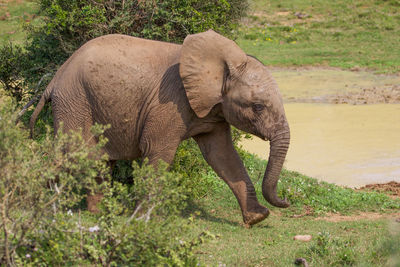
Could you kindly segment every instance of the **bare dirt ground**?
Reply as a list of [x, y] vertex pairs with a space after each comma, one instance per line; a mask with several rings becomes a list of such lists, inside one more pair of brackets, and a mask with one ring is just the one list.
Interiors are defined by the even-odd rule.
[[379, 184], [371, 184], [364, 186], [358, 189], [361, 190], [372, 191], [376, 191], [381, 192], [387, 194], [392, 197], [399, 198], [400, 198], [400, 184], [399, 182], [391, 181], [391, 182]]
[[363, 70], [357, 70], [347, 71], [336, 68], [314, 67], [303, 67], [283, 68], [271, 67], [270, 69], [280, 88], [283, 97], [286, 102], [315, 103], [344, 104], [362, 105], [363, 104], [400, 104], [400, 75], [382, 75]]
[[330, 213], [323, 217], [318, 217], [314, 219], [317, 220], [322, 220], [332, 222], [352, 221], [367, 220], [389, 219], [398, 222], [400, 222], [400, 212], [392, 213], [388, 213], [366, 212], [361, 212], [361, 213], [348, 216], [335, 213]]
[[[398, 223], [400, 223], [400, 212], [390, 213], [366, 212], [362, 212], [355, 215], [347, 216], [339, 214], [334, 213], [330, 213], [323, 217], [319, 217], [314, 220], [322, 220], [332, 222], [350, 221], [367, 220], [388, 219], [393, 220]], [[357, 190], [376, 191], [387, 194], [391, 197], [400, 198], [400, 183], [393, 181], [389, 182], [380, 184], [370, 184], [362, 187]]]
[[261, 10], [256, 10], [258, 11], [251, 12], [248, 17], [242, 18], [242, 24], [249, 26], [264, 26], [259, 22], [264, 21], [272, 21], [281, 25], [287, 26], [291, 26], [302, 23], [309, 23], [317, 21], [323, 21], [323, 15], [313, 14], [311, 17], [309, 14], [301, 12], [281, 11], [282, 12], [270, 13], [270, 14], [266, 12]]
[[[332, 222], [352, 221], [365, 220], [369, 220], [388, 219], [400, 223], [400, 211], [398, 212], [383, 213], [375, 212], [361, 212], [357, 214], [349, 215], [344, 215], [337, 213], [329, 213], [322, 217], [315, 218], [315, 220], [322, 220]], [[400, 198], [400, 183], [392, 181], [392, 182], [381, 184], [372, 184], [364, 186], [356, 190], [378, 191], [387, 194], [391, 197]], [[307, 216], [313, 216], [315, 211], [310, 207], [305, 207], [305, 212], [301, 214], [296, 214], [291, 216], [291, 218], [301, 218]]]
[[400, 85], [389, 85], [391, 86], [366, 88], [362, 89], [358, 92], [354, 92], [348, 93], [341, 95], [331, 95], [323, 96], [321, 100], [328, 103], [341, 104], [373, 104], [384, 103], [391, 104], [400, 103]]

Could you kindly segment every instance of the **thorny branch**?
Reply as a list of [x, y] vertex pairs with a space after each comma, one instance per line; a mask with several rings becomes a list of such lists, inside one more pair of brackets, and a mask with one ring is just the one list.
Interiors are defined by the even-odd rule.
[[147, 212], [145, 212], [147, 213], [143, 215], [136, 220], [140, 220], [144, 218], [146, 219], [144, 220], [146, 223], [150, 220], [150, 216], [153, 210], [156, 206], [158, 204], [154, 204], [151, 208], [149, 208]]
[[127, 221], [127, 224], [134, 219], [138, 211], [141, 209], [143, 202], [141, 202], [136, 208], [133, 213]]
[[53, 74], [51, 73], [47, 73], [43, 75], [37, 84], [37, 85], [34, 92], [34, 97], [24, 106], [22, 110], [18, 113], [16, 122], [18, 122], [22, 115], [25, 114], [25, 113], [29, 107], [40, 99], [41, 95], [39, 95], [37, 94], [39, 90], [41, 84], [45, 78], [46, 78]]
[[8, 194], [5, 194], [3, 198], [2, 205], [2, 214], [3, 226], [4, 236], [5, 254], [7, 265], [12, 265], [9, 248], [9, 242], [8, 235], [9, 233], [7, 227], [7, 218], [6, 213], [8, 198]]

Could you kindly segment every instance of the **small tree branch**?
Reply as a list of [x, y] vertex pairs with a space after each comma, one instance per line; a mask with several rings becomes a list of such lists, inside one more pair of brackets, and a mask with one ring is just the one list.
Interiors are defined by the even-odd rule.
[[78, 215], [78, 225], [79, 223], [78, 227], [80, 232], [80, 253], [82, 256], [83, 250], [83, 236], [81, 222], [81, 211], [79, 208]]
[[29, 107], [40, 99], [41, 95], [38, 95], [38, 93], [40, 86], [44, 79], [53, 74], [51, 73], [47, 73], [43, 75], [37, 84], [34, 92], [34, 96], [23, 108], [17, 115], [16, 124], [22, 116], [26, 112]]
[[3, 198], [2, 209], [2, 217], [3, 225], [4, 237], [5, 255], [4, 255], [6, 259], [7, 265], [10, 266], [12, 265], [9, 248], [9, 241], [8, 236], [7, 221], [6, 212], [7, 206], [8, 194], [5, 194]]
[[158, 204], [154, 204], [151, 208], [149, 208], [147, 212], [136, 220], [140, 220], [144, 219], [145, 223], [146, 223], [150, 220], [150, 216], [153, 210], [157, 205]]
[[117, 239], [115, 243], [111, 249], [110, 253], [108, 254], [108, 258], [106, 262], [106, 266], [108, 267], [112, 265], [111, 264], [112, 258], [115, 252], [116, 248], [120, 245], [122, 241], [118, 240]]
[[141, 202], [136, 208], [133, 213], [127, 221], [127, 224], [131, 222], [129, 221], [133, 221], [131, 220], [134, 219], [138, 211], [141, 209], [143, 202]]
[[146, 224], [150, 219], [150, 216], [152, 212], [156, 205], [155, 203], [148, 211], [146, 214], [146, 218], [145, 220]]
[[[56, 201], [58, 200], [59, 196], [58, 192], [57, 194], [54, 195], [52, 199], [51, 199], [46, 203], [43, 205], [44, 208], [50, 205]], [[62, 191], [65, 185], [62, 185], [59, 190], [60, 190], [60, 192]]]

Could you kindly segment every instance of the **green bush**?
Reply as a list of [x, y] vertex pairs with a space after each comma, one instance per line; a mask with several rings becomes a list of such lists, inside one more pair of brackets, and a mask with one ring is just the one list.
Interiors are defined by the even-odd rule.
[[0, 48], [0, 83], [3, 87], [5, 92], [10, 96], [17, 102], [20, 102], [23, 98], [26, 92], [22, 72], [25, 67], [23, 63], [24, 59], [24, 54], [23, 49], [19, 46], [14, 45], [11, 43], [9, 43]]
[[[211, 236], [206, 231], [190, 240], [182, 238], [183, 234], [191, 229], [193, 218], [186, 219], [178, 216], [185, 207], [185, 201], [189, 193], [183, 181], [184, 177], [177, 173], [167, 171], [167, 165], [161, 162], [156, 170], [147, 165], [146, 160], [140, 165], [134, 161], [132, 175], [135, 183], [129, 185], [116, 182], [109, 183], [109, 170], [106, 165], [106, 156], [100, 154], [100, 150], [107, 140], [100, 136], [105, 127], [95, 126], [92, 131], [99, 140], [99, 146], [91, 147], [86, 145], [79, 132], [64, 134], [60, 131], [55, 139], [50, 133], [39, 143], [28, 138], [27, 131], [19, 128], [15, 123], [15, 116], [11, 104], [0, 105], [0, 265], [45, 265], [50, 266], [73, 265], [158, 265], [195, 266], [197, 262], [192, 250]], [[104, 193], [104, 197], [98, 214], [81, 212], [82, 200], [88, 191]], [[100, 178], [104, 180], [100, 186], [95, 181]]]
[[190, 199], [197, 199], [202, 197], [217, 188], [220, 181], [220, 179], [204, 159], [198, 146], [192, 138], [181, 143], [177, 151], [172, 165], [171, 170], [178, 173], [184, 177], [184, 182], [187, 188], [191, 190]]
[[[105, 140], [100, 138], [99, 146], [89, 147], [85, 145], [79, 133], [72, 133], [68, 135], [60, 133], [55, 141], [49, 134], [40, 145], [34, 141], [29, 139], [26, 131], [15, 125], [15, 116], [12, 112], [10, 103], [0, 106], [0, 172], [1, 226], [0, 242], [1, 250], [0, 261], [10, 264], [22, 248], [28, 246], [30, 242], [27, 237], [35, 230], [44, 218], [50, 218], [55, 214], [77, 206], [84, 196], [83, 191], [97, 188], [94, 178], [105, 178], [109, 173], [106, 167], [105, 160], [93, 160], [87, 156], [99, 154], [99, 147], [104, 145]], [[93, 130], [98, 134], [103, 130], [97, 127]]]
[[52, 221], [43, 221], [43, 225], [30, 237], [34, 242], [29, 249], [25, 250], [22, 254], [31, 256], [24, 259], [24, 263], [40, 263], [52, 266], [63, 265], [82, 265], [93, 264], [107, 266], [138, 266], [142, 265], [195, 266], [197, 262], [193, 253], [193, 248], [213, 236], [205, 231], [191, 240], [181, 237], [192, 229], [192, 219], [187, 220], [177, 216], [185, 206], [186, 193], [185, 188], [181, 184], [182, 177], [174, 173], [166, 171], [166, 164], [161, 163], [156, 171], [145, 163], [140, 166], [134, 162], [133, 167], [134, 184], [129, 186], [116, 182], [111, 186], [105, 187], [100, 213], [96, 215], [76, 212], [59, 213]]
[[179, 0], [161, 1], [139, 1], [135, 0], [119, 1], [106, 1], [102, 0], [94, 1], [86, 0], [82, 1], [48, 0], [39, 0], [40, 12], [44, 16], [45, 24], [39, 27], [39, 31], [60, 41], [65, 52], [71, 52], [84, 42], [97, 36], [112, 33], [121, 33], [151, 39], [175, 42], [182, 42], [186, 35], [204, 31], [211, 28], [222, 33], [230, 35], [232, 30], [236, 28], [238, 20], [243, 16], [248, 2], [235, 0], [203, 1], [196, 0], [184, 1]]

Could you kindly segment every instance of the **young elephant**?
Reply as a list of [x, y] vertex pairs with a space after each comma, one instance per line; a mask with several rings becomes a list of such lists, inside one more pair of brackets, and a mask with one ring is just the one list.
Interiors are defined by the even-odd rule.
[[269, 213], [268, 209], [259, 204], [254, 187], [232, 143], [230, 132], [230, 125], [266, 140], [270, 140], [271, 151], [262, 186], [263, 195], [268, 202], [277, 207], [288, 207], [288, 202], [277, 197], [276, 187], [281, 169], [289, 146], [290, 134], [281, 97], [276, 84], [265, 66], [253, 57], [248, 56], [232, 41], [210, 30], [206, 32], [187, 36], [182, 45], [141, 39], [122, 35], [108, 35], [91, 40], [75, 52], [61, 67], [43, 94], [31, 118], [30, 125], [32, 131], [37, 117], [46, 102], [51, 99], [52, 103], [55, 132], [63, 121], [65, 131], [82, 128], [84, 137], [87, 141], [91, 137], [90, 128], [95, 123], [110, 124], [111, 128], [104, 133], [109, 140], [103, 151], [108, 153], [110, 160], [132, 160], [139, 157], [148, 158], [151, 164], [155, 164], [161, 159], [168, 163], [172, 162], [178, 145], [182, 140], [193, 137], [198, 144], [204, 157], [216, 172], [230, 187], [237, 199], [241, 208], [244, 222], [248, 227], [265, 219]]

